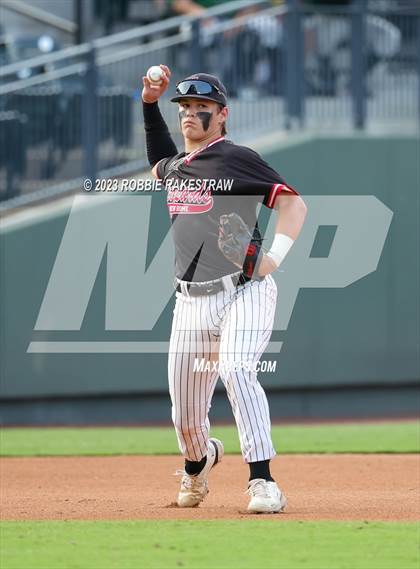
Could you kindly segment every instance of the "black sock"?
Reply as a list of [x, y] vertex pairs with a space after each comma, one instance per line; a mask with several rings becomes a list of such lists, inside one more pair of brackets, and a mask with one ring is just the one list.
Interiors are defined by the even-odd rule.
[[185, 459], [185, 472], [190, 475], [196, 475], [200, 473], [204, 467], [206, 463], [207, 459], [207, 456], [204, 456], [200, 461], [196, 462]]
[[249, 463], [250, 472], [250, 476], [249, 480], [258, 479], [264, 479], [268, 481], [273, 481], [275, 480], [271, 477], [269, 464], [271, 460], [266, 460], [262, 461], [254, 462]]

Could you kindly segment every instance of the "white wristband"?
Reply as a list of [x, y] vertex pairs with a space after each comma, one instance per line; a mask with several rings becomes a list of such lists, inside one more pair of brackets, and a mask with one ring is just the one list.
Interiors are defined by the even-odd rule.
[[295, 241], [292, 238], [284, 234], [276, 233], [272, 246], [270, 250], [267, 254], [274, 262], [278, 268], [284, 259]]

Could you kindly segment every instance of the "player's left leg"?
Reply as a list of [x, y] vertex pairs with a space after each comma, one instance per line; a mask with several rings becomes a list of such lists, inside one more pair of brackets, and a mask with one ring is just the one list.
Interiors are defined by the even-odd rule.
[[266, 395], [257, 377], [257, 364], [267, 345], [272, 332], [276, 302], [277, 288], [271, 276], [260, 282], [253, 281], [239, 288], [232, 301], [223, 324], [219, 354], [219, 370], [221, 379], [225, 385], [237, 424], [243, 458], [248, 463], [269, 460], [276, 455], [271, 438], [271, 427], [269, 409]]
[[269, 465], [270, 459], [276, 455], [271, 437], [271, 425], [269, 408], [265, 392], [258, 380], [258, 363], [268, 344], [272, 332], [276, 305], [277, 289], [273, 278], [269, 276], [262, 281], [253, 281], [239, 288], [231, 304], [222, 327], [221, 343], [219, 353], [219, 368], [220, 376], [225, 385], [237, 425], [243, 457], [250, 467], [250, 478], [249, 491], [251, 495], [251, 501], [248, 510], [254, 512], [279, 512], [285, 507], [286, 500], [271, 476]]

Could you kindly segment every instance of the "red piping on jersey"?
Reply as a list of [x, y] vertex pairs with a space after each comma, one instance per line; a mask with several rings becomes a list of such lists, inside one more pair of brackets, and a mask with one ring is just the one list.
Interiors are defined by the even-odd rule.
[[[201, 152], [213, 145], [226, 139], [222, 136], [212, 141], [207, 145], [203, 147], [191, 152], [190, 154], [185, 157], [183, 162], [188, 165], [195, 157], [197, 155]], [[159, 180], [163, 178], [158, 177], [157, 173], [157, 169], [156, 171], [156, 175]], [[157, 164], [164, 159], [163, 157], [162, 159], [157, 162]]]
[[269, 197], [267, 201], [267, 207], [271, 209], [274, 205], [275, 200], [277, 196], [284, 192], [292, 193], [296, 195], [299, 195], [294, 189], [284, 184], [274, 184], [271, 189]]
[[208, 144], [204, 147], [196, 150], [190, 153], [189, 155], [185, 157], [184, 162], [184, 163], [188, 165], [197, 155], [206, 149], [219, 142], [223, 141], [226, 138], [223, 136], [219, 137]]

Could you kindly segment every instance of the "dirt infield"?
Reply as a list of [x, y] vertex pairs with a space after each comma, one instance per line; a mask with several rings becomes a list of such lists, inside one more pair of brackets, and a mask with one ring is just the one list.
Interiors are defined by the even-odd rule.
[[[179, 457], [122, 456], [114, 457], [3, 458], [0, 462], [1, 485], [0, 489], [1, 519], [6, 520], [182, 519], [232, 519], [246, 517], [247, 497], [245, 493], [248, 470], [239, 456], [226, 456], [210, 475], [210, 494], [199, 508], [185, 510], [173, 506], [180, 480], [172, 474], [183, 464]], [[260, 516], [280, 520], [353, 520], [415, 521], [420, 518], [420, 496], [419, 479], [420, 457], [416, 455], [374, 455], [291, 455], [279, 457], [272, 462], [274, 476], [287, 495], [289, 503], [286, 513], [278, 516]]]

